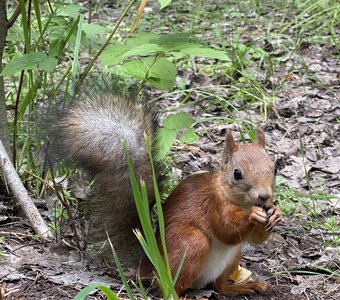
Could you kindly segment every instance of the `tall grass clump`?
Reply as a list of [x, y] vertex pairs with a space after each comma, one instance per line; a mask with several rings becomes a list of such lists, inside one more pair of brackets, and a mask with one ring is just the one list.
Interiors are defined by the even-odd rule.
[[[149, 137], [145, 136], [147, 152], [149, 156], [152, 169], [152, 174], [154, 190], [154, 194], [156, 201], [156, 209], [158, 221], [158, 227], [161, 246], [158, 245], [151, 216], [146, 186], [142, 178], [138, 181], [133, 166], [124, 142], [123, 143], [128, 164], [133, 194], [142, 229], [136, 229], [135, 233], [148, 259], [151, 263], [154, 269], [154, 275], [162, 295], [166, 299], [179, 299], [174, 287], [185, 258], [185, 252], [183, 258], [179, 267], [174, 277], [172, 277], [167, 251], [165, 239], [164, 224], [164, 219], [160, 195], [157, 183], [151, 148], [151, 141]], [[95, 284], [86, 287], [77, 294], [74, 300], [82, 300], [90, 293], [98, 289], [110, 299], [118, 299], [116, 294], [107, 287], [99, 284]], [[113, 246], [109, 240], [116, 265], [122, 281], [127, 292], [129, 299], [135, 299], [121, 265], [119, 259]], [[140, 294], [146, 299], [148, 298], [147, 294], [143, 286], [141, 279], [139, 277], [138, 284], [133, 284]]]

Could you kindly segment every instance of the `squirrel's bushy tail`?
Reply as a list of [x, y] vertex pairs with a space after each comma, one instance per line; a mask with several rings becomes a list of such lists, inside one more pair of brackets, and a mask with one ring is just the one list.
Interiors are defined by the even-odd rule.
[[103, 93], [87, 93], [80, 96], [76, 104], [64, 110], [54, 128], [52, 136], [52, 147], [59, 157], [87, 171], [94, 180], [93, 188], [89, 207], [92, 229], [89, 236], [95, 241], [105, 241], [108, 233], [119, 257], [126, 266], [136, 266], [142, 256], [139, 243], [133, 232], [134, 228], [140, 227], [138, 215], [136, 210], [131, 187], [129, 173], [121, 141], [124, 140], [137, 176], [143, 178], [149, 191], [153, 191], [150, 162], [145, 146], [144, 133], [154, 138], [158, 125], [157, 116], [145, 105], [131, 99], [127, 99], [109, 92]]

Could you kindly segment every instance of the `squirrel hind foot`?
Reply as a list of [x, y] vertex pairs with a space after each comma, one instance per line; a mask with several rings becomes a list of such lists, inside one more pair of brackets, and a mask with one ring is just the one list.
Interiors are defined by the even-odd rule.
[[253, 280], [255, 281], [250, 281], [245, 283], [239, 284], [228, 284], [226, 280], [224, 284], [218, 285], [214, 285], [214, 288], [217, 292], [228, 295], [249, 295], [253, 294], [257, 292], [261, 293], [265, 293], [268, 289], [268, 285], [264, 282], [259, 280]]

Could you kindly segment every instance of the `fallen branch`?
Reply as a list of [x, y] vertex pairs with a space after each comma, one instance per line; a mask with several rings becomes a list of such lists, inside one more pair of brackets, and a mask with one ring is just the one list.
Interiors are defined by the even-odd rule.
[[40, 214], [38, 210], [29, 196], [27, 191], [23, 185], [8, 155], [0, 138], [0, 169], [2, 173], [4, 181], [8, 184], [17, 201], [22, 209], [29, 220], [35, 232], [40, 235], [42, 239], [46, 240], [53, 239], [53, 234]]

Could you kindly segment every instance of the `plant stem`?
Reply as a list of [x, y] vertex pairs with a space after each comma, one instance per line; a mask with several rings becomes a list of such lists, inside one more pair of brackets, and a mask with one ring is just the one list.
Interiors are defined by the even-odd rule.
[[[19, 103], [23, 84], [24, 78], [24, 70], [22, 70], [20, 75], [18, 91], [16, 99], [14, 111], [13, 130], [13, 144], [12, 155], [13, 165], [16, 166], [16, 157], [17, 131], [18, 119]], [[23, 23], [26, 19], [26, 24], [27, 25], [23, 24], [23, 29], [26, 25], [27, 27], [25, 41], [24, 54], [29, 53], [30, 51], [30, 20], [32, 4], [32, 0], [29, 0], [27, 17], [23, 18]], [[21, 10], [24, 14], [24, 6], [26, 1], [23, 1], [23, 3], [20, 3], [19, 7], [21, 7]]]
[[135, 0], [131, 0], [130, 2], [123, 12], [116, 24], [113, 30], [104, 44], [101, 48], [96, 54], [93, 59], [89, 62], [84, 71], [80, 76], [79, 81], [78, 88], [81, 86], [89, 72], [93, 66], [95, 62], [101, 54], [103, 51], [109, 44], [113, 36], [116, 32], [125, 16], [126, 16], [128, 12], [131, 8]]

